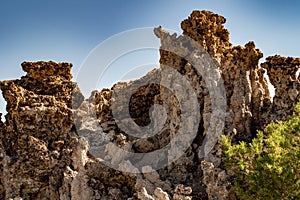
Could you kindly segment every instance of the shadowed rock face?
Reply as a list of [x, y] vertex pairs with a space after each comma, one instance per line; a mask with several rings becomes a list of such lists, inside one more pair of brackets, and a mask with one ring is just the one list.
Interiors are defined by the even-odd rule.
[[[23, 62], [22, 67], [27, 74], [19, 80], [0, 81], [0, 88], [7, 103], [7, 115], [4, 123], [0, 121], [0, 199], [163, 199], [235, 199], [230, 187], [230, 172], [221, 169], [221, 149], [218, 143], [205, 158], [199, 157], [199, 150], [209, 125], [212, 114], [212, 100], [205, 79], [186, 58], [167, 50], [170, 47], [178, 45], [188, 50], [194, 48], [186, 43], [182, 36], [171, 35], [161, 28], [155, 28], [154, 33], [161, 41], [160, 60], [161, 68], [153, 70], [140, 79], [127, 83], [118, 83], [111, 88], [92, 92], [91, 97], [85, 101], [76, 83], [72, 82], [71, 69], [72, 65], [68, 63], [42, 62]], [[225, 18], [208, 11], [195, 11], [182, 23], [183, 35], [191, 38], [203, 47], [212, 57], [224, 82], [227, 104], [224, 134], [228, 135], [235, 141], [243, 140], [248, 141], [255, 136], [257, 130], [261, 130], [273, 120], [284, 119], [292, 113], [296, 102], [299, 101], [300, 79], [296, 74], [300, 64], [300, 58], [287, 58], [279, 56], [270, 56], [260, 67], [259, 60], [263, 56], [260, 50], [256, 48], [254, 42], [250, 42], [244, 46], [232, 46], [229, 39], [229, 32], [224, 28]], [[118, 166], [121, 171], [108, 167], [104, 162], [119, 163], [123, 152], [112, 149], [112, 143], [124, 150], [135, 153], [147, 153], [163, 148], [171, 141], [180, 127], [180, 103], [177, 97], [167, 88], [158, 84], [148, 84], [138, 88], [129, 100], [129, 113], [134, 122], [140, 126], [145, 127], [151, 123], [151, 113], [156, 111], [151, 109], [154, 104], [163, 105], [167, 114], [161, 133], [148, 138], [140, 138], [129, 135], [120, 128], [113, 114], [113, 105], [114, 101], [127, 102], [126, 90], [151, 80], [163, 80], [161, 73], [167, 66], [173, 68], [190, 83], [198, 101], [200, 117], [197, 135], [190, 146], [178, 160], [161, 169], [154, 171], [148, 166], [136, 169], [132, 164], [133, 160], [129, 159]], [[266, 79], [264, 78], [265, 70], [276, 90], [272, 103]], [[170, 84], [170, 88], [177, 88], [182, 96], [188, 96], [184, 88], [174, 82]], [[131, 168], [135, 173], [122, 172], [122, 168]], [[120, 114], [124, 108], [116, 106], [114, 110]], [[142, 158], [134, 161], [143, 166]], [[100, 150], [93, 148], [99, 146]], [[99, 157], [105, 160], [94, 158]]]

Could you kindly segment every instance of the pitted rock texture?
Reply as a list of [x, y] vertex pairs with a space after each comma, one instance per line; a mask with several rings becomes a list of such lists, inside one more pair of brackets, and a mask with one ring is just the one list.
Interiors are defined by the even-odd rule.
[[[115, 194], [109, 194], [116, 186], [110, 186], [108, 179], [113, 179], [115, 184], [122, 184], [126, 183], [124, 190], [131, 191], [125, 187], [129, 187], [131, 181], [120, 173], [116, 173], [112, 178], [110, 176], [113, 172], [98, 161], [88, 157], [89, 146], [86, 140], [78, 137], [77, 132], [74, 126], [74, 119], [72, 111], [82, 104], [83, 97], [75, 83], [70, 81], [71, 77], [70, 70], [72, 65], [67, 63], [41, 62], [35, 63], [22, 63], [24, 69], [28, 74], [19, 80], [0, 82], [0, 87], [7, 102], [7, 112], [5, 124], [1, 124], [1, 141], [0, 145], [1, 163], [1, 199], [100, 199], [105, 197], [109, 200]], [[132, 194], [128, 192], [128, 198]], [[104, 182], [107, 186], [102, 186]]]
[[217, 57], [222, 54], [226, 48], [230, 48], [232, 45], [229, 40], [229, 31], [223, 27], [226, 21], [224, 17], [209, 11], [193, 11], [191, 15], [185, 20], [181, 23], [181, 27], [183, 31], [183, 34], [188, 36], [192, 38], [199, 43], [212, 55]]
[[[211, 152], [203, 158], [199, 153], [209, 127], [212, 114], [212, 101], [205, 77], [198, 73], [189, 61], [207, 51], [217, 67], [216, 75], [224, 80], [225, 96], [227, 102], [224, 134], [229, 135], [235, 143], [241, 140], [250, 141], [255, 135], [257, 130], [261, 130], [273, 120], [284, 119], [293, 112], [295, 103], [299, 101], [300, 79], [296, 74], [300, 64], [300, 59], [277, 56], [270, 57], [260, 66], [259, 61], [263, 56], [260, 50], [256, 48], [254, 42], [250, 42], [243, 46], [232, 46], [229, 39], [229, 31], [224, 28], [225, 18], [208, 11], [195, 11], [182, 23], [183, 36], [171, 35], [160, 27], [154, 30], [154, 34], [161, 40], [160, 59], [161, 67], [150, 72], [140, 79], [126, 83], [118, 83], [111, 88], [93, 92], [88, 99], [84, 99], [76, 83], [72, 82], [71, 64], [50, 62], [22, 62], [23, 69], [27, 74], [19, 80], [1, 81], [0, 88], [7, 103], [6, 122], [0, 121], [0, 199], [132, 199], [177, 200], [200, 199], [235, 199], [232, 189], [232, 172], [221, 168], [221, 146], [217, 143]], [[149, 153], [166, 147], [178, 133], [182, 119], [182, 103], [181, 98], [192, 99], [181, 80], [168, 81], [168, 77], [161, 74], [171, 68], [188, 82], [197, 100], [199, 116], [196, 133], [190, 145], [175, 162], [171, 162], [172, 153], [165, 159], [163, 154], [149, 159], [158, 163], [167, 161], [168, 165], [155, 170], [141, 157], [128, 156], [125, 152], [136, 153]], [[146, 138], [129, 133], [138, 133], [140, 127], [147, 127], [151, 130], [157, 126], [161, 127], [160, 133]], [[272, 103], [267, 82], [264, 78], [265, 70], [276, 90], [275, 96]], [[196, 49], [185, 37], [193, 39], [204, 48]], [[129, 126], [129, 131], [123, 130], [120, 124], [130, 123], [131, 119], [135, 126]], [[181, 46], [182, 52], [167, 51]], [[171, 88], [176, 88], [178, 97]], [[186, 108], [193, 109], [195, 105], [190, 105]], [[194, 126], [191, 119], [189, 126]], [[191, 56], [189, 52], [197, 52]], [[191, 109], [186, 113], [192, 113]], [[184, 135], [181, 141], [185, 141]]]
[[229, 173], [231, 172], [226, 172], [226, 171], [219, 168], [214, 168], [216, 167], [212, 164], [214, 163], [206, 162], [205, 160], [201, 162], [201, 166], [204, 173], [203, 180], [207, 187], [207, 193], [209, 194], [209, 198], [212, 199], [234, 199], [236, 198], [233, 191], [229, 189], [227, 189], [231, 187], [229, 180], [228, 182], [228, 179], [230, 177], [234, 175]]
[[266, 58], [266, 62], [262, 64], [262, 67], [266, 69], [271, 83], [275, 88], [275, 95], [273, 99], [273, 103], [269, 118], [274, 121], [277, 120], [286, 120], [288, 116], [294, 112], [294, 108], [295, 104], [299, 101], [300, 97], [299, 90], [300, 92], [300, 76], [297, 77], [297, 72], [300, 67], [300, 58], [284, 57], [277, 55]]

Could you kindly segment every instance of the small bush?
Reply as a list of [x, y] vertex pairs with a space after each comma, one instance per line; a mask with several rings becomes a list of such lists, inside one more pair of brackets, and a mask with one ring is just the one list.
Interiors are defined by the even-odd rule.
[[[300, 199], [300, 118], [299, 114], [295, 114], [287, 120], [288, 121], [272, 123], [266, 127], [264, 131], [259, 131], [256, 138], [250, 143], [241, 142], [236, 145], [232, 145], [230, 140], [225, 136], [222, 137], [224, 167], [233, 171], [234, 171], [236, 176], [234, 188], [237, 194], [240, 199]], [[296, 106], [297, 113], [300, 113], [300, 103]]]

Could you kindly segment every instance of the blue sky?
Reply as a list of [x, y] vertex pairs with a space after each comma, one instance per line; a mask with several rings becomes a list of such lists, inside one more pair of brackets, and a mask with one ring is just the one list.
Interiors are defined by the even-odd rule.
[[[265, 56], [277, 54], [300, 57], [300, 1], [294, 0], [289, 1], [269, 0], [155, 0], [89, 0], [85, 1], [63, 0], [42, 1], [32, 0], [3, 0], [0, 4], [0, 80], [14, 79], [24, 75], [20, 66], [23, 61], [53, 60], [58, 62], [65, 61], [74, 63], [73, 71], [74, 75], [79, 71], [81, 65], [92, 49], [108, 38], [121, 32], [136, 28], [149, 27], [156, 27], [161, 25], [165, 28], [172, 29], [180, 32], [180, 22], [188, 16], [192, 10], [210, 10], [220, 14], [227, 18], [226, 28], [231, 32], [231, 40], [234, 45], [243, 45], [253, 39], [258, 47], [263, 51]], [[146, 57], [154, 63], [158, 63], [158, 53], [150, 52]], [[113, 76], [108, 76], [106, 86], [115, 82], [117, 78]], [[0, 97], [0, 112], [3, 112], [5, 104]], [[120, 63], [120, 68], [125, 66], [126, 70], [130, 71], [130, 66], [127, 61], [127, 65]]]

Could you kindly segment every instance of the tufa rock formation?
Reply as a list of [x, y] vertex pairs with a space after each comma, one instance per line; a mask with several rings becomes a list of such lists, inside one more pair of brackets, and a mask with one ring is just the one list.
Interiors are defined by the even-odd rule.
[[[161, 68], [151, 71], [143, 78], [127, 83], [118, 83], [111, 88], [93, 92], [90, 98], [84, 99], [76, 83], [71, 81], [71, 64], [50, 62], [22, 63], [23, 70], [28, 74], [19, 80], [1, 81], [0, 88], [7, 103], [6, 122], [0, 122], [0, 199], [63, 199], [150, 199], [158, 200], [219, 199], [234, 199], [235, 195], [231, 190], [232, 172], [221, 168], [221, 148], [219, 143], [203, 158], [200, 153], [202, 145], [210, 125], [214, 100], [208, 86], [207, 77], [203, 77], [193, 65], [193, 60], [208, 51], [216, 68], [217, 77], [224, 81], [226, 107], [224, 111], [225, 120], [223, 133], [231, 137], [233, 141], [250, 141], [255, 135], [257, 130], [261, 130], [271, 121], [284, 119], [293, 112], [295, 103], [299, 101], [300, 79], [296, 74], [300, 64], [300, 59], [277, 56], [268, 57], [265, 63], [259, 65], [259, 59], [264, 56], [252, 41], [243, 46], [232, 46], [229, 40], [229, 32], [224, 28], [225, 18], [208, 11], [194, 11], [188, 18], [182, 22], [183, 35], [170, 34], [161, 28], [157, 28], [153, 31], [161, 41], [160, 60]], [[154, 157], [129, 157], [125, 152], [142, 155], [164, 148], [177, 136], [180, 129], [181, 116], [187, 116], [189, 125], [196, 128], [196, 135], [187, 149], [173, 163], [171, 152], [167, 152], [167, 161], [164, 154]], [[192, 117], [183, 114], [181, 97], [190, 100], [194, 97], [186, 89], [183, 82], [175, 80], [169, 83], [162, 74], [170, 67], [187, 80], [197, 100], [198, 106], [190, 105], [186, 109], [195, 109], [200, 113], [195, 125], [191, 123]], [[131, 126], [129, 131], [138, 132], [138, 127], [146, 127], [152, 124], [161, 128], [161, 132], [150, 137], [138, 137], [130, 134], [119, 126], [120, 122], [129, 123], [131, 119], [137, 126]], [[266, 70], [272, 84], [276, 89], [273, 101], [270, 96], [267, 82], [264, 77]], [[146, 164], [150, 160], [169, 164], [156, 169]], [[199, 50], [186, 38], [190, 38], [203, 47]], [[128, 111], [130, 115], [123, 114], [125, 109], [122, 105], [129, 105]], [[171, 51], [175, 47], [180, 47], [182, 52]], [[178, 98], [170, 88], [176, 88]], [[135, 91], [129, 98], [127, 91]], [[166, 115], [160, 112], [162, 105]], [[181, 141], [187, 141], [184, 134]], [[190, 56], [187, 52], [197, 52]], [[194, 110], [184, 110], [189, 114]], [[115, 116], [125, 116], [120, 119]], [[205, 65], [206, 69], [212, 65]]]
[[294, 110], [295, 105], [299, 100], [299, 96], [300, 86], [299, 82], [300, 80], [300, 76], [297, 77], [297, 72], [300, 66], [300, 58], [294, 58], [290, 57], [286, 58], [278, 55], [274, 56], [271, 56], [267, 58], [265, 63], [262, 64], [262, 68], [266, 69], [269, 78], [271, 83], [275, 88], [275, 95], [273, 99], [273, 104], [270, 109], [271, 117], [268, 119], [273, 121], [278, 120], [286, 120], [288, 116], [292, 114]]

